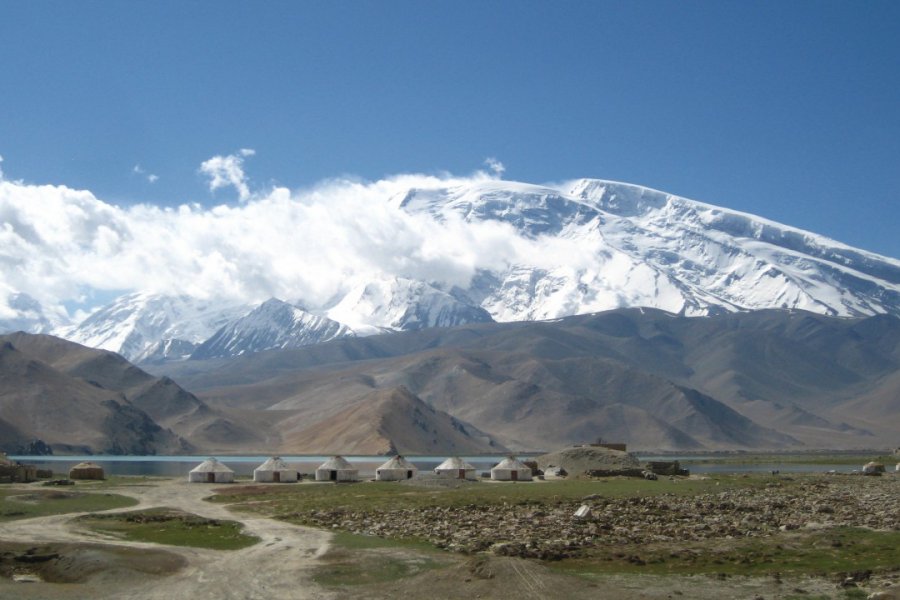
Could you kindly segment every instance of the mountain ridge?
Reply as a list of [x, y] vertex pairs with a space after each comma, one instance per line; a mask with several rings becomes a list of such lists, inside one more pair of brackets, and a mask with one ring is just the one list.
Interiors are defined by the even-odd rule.
[[644, 450], [816, 448], [858, 448], [892, 444], [900, 433], [890, 417], [899, 413], [900, 318], [888, 315], [851, 318], [829, 317], [803, 311], [772, 310], [689, 318], [651, 309], [621, 309], [543, 322], [478, 324], [340, 340], [295, 350], [267, 352], [228, 360], [160, 367], [212, 405], [238, 407], [253, 397], [255, 409], [327, 406], [333, 402], [358, 402], [375, 389], [404, 387], [430, 405], [479, 428], [512, 449], [545, 449], [602, 437], [622, 439]]
[[[487, 178], [465, 181], [435, 179], [417, 187], [385, 187], [376, 200], [398, 217], [439, 226], [448, 235], [497, 238], [496, 253], [470, 257], [468, 281], [459, 281], [435, 269], [422, 272], [415, 263], [430, 250], [410, 247], [410, 255], [391, 260], [392, 270], [346, 268], [341, 289], [327, 301], [309, 302], [301, 286], [280, 301], [304, 308], [311, 318], [329, 319], [357, 335], [484, 322], [537, 321], [628, 307], [648, 307], [691, 316], [773, 308], [798, 309], [839, 316], [900, 314], [900, 262], [761, 217], [630, 184], [586, 178], [549, 186]], [[269, 334], [280, 341], [272, 346], [255, 345], [241, 325], [270, 296], [246, 299], [204, 298], [137, 291], [120, 297], [76, 325], [52, 329], [55, 334], [87, 345], [113, 350], [134, 361], [184, 360], [225, 327], [247, 339], [233, 339], [217, 352], [222, 356], [314, 340], [316, 325], [300, 329], [286, 321]], [[41, 316], [38, 304], [20, 296], [21, 319], [5, 320], [45, 331], [51, 322]]]

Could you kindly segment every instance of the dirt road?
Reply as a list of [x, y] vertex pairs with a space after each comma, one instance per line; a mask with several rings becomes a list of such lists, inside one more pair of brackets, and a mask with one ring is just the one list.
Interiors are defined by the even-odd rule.
[[[319, 588], [310, 578], [318, 558], [327, 551], [330, 534], [324, 531], [295, 526], [270, 519], [245, 517], [228, 511], [224, 506], [202, 501], [213, 492], [209, 486], [170, 480], [150, 483], [146, 486], [122, 486], [108, 491], [136, 498], [140, 505], [106, 512], [120, 512], [153, 507], [172, 507], [208, 518], [236, 520], [243, 524], [247, 533], [259, 537], [261, 541], [249, 548], [227, 551], [165, 546], [164, 550], [180, 555], [186, 563], [185, 567], [168, 576], [150, 576], [118, 570], [118, 577], [101, 576], [79, 584], [18, 583], [0, 578], [0, 598], [78, 598], [159, 599], [190, 598], [194, 600], [217, 599], [323, 599], [335, 597], [333, 593]], [[99, 543], [119, 547], [160, 550], [160, 545], [127, 541], [78, 528], [73, 519], [81, 513], [36, 518], [6, 523], [0, 529], [0, 542], [39, 544], [54, 543]]]

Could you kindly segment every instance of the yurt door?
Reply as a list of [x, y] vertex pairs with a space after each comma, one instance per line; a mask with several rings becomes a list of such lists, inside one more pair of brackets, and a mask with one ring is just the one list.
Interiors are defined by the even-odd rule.
[[411, 479], [413, 476], [413, 472], [412, 470], [408, 470], [407, 473], [407, 479]]
[[517, 481], [518, 479], [518, 471], [516, 470], [512, 470], [511, 473], [511, 480], [513, 481]]
[[459, 469], [458, 472], [458, 478], [461, 479], [465, 479], [466, 477], [466, 473], [465, 469]]
[[278, 471], [274, 471], [273, 476], [273, 480], [274, 482], [279, 483], [280, 481], [280, 472]]
[[207, 483], [215, 483], [215, 473], [207, 473]]
[[337, 470], [332, 470], [329, 472], [329, 476], [330, 480], [335, 481], [337, 480]]

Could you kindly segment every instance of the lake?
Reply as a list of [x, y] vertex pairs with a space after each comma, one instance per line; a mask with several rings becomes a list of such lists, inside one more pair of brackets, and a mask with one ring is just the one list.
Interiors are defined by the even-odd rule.
[[[99, 463], [109, 475], [142, 475], [171, 477], [186, 476], [189, 471], [206, 459], [208, 455], [184, 456], [131, 456], [97, 455], [38, 456], [17, 455], [8, 457], [64, 476], [73, 465], [86, 461]], [[781, 462], [762, 463], [756, 462], [719, 464], [706, 462], [692, 463], [689, 457], [637, 456], [641, 460], [681, 460], [684, 467], [694, 474], [707, 474], [769, 472], [777, 470], [783, 473], [824, 473], [832, 470], [842, 474], [862, 469], [862, 462], [858, 465]], [[218, 456], [219, 460], [233, 470], [237, 476], [251, 476], [254, 469], [267, 459], [268, 455], [247, 455], [243, 456]], [[375, 469], [389, 459], [384, 456], [359, 455], [344, 457], [360, 470], [360, 475], [364, 477], [374, 477]], [[310, 473], [331, 456], [319, 455], [284, 455], [283, 459], [301, 472]], [[414, 463], [421, 471], [430, 471], [444, 460], [447, 456], [406, 455], [407, 459]], [[504, 457], [496, 455], [462, 456], [479, 471], [488, 471]], [[527, 459], [528, 455], [522, 454], [520, 458]]]
[[[89, 461], [100, 464], [108, 475], [140, 475], [174, 477], [187, 475], [189, 471], [208, 458], [210, 455], [182, 456], [157, 456], [81, 455], [45, 456], [11, 455], [10, 459], [34, 465], [41, 469], [49, 469], [60, 475], [66, 474], [71, 467], [81, 462]], [[251, 476], [254, 469], [268, 459], [269, 455], [247, 455], [243, 456], [217, 456], [218, 460], [236, 472], [236, 476]], [[282, 459], [302, 472], [311, 473], [332, 455], [282, 455]], [[360, 475], [374, 477], [375, 469], [388, 460], [387, 456], [357, 455], [343, 457], [360, 470]], [[447, 458], [447, 456], [426, 456], [404, 455], [422, 471], [432, 470]], [[479, 471], [487, 471], [501, 460], [503, 456], [462, 456]]]

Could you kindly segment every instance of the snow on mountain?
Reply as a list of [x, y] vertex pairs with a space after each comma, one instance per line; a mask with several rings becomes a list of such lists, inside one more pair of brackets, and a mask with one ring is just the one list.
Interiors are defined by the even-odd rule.
[[443, 220], [455, 215], [469, 222], [489, 220], [512, 224], [525, 238], [566, 240], [573, 252], [559, 257], [557, 265], [513, 264], [503, 271], [481, 271], [466, 292], [498, 321], [546, 319], [629, 306], [646, 306], [689, 315], [704, 315], [727, 311], [769, 308], [791, 308], [842, 316], [900, 313], [900, 262], [846, 246], [827, 238], [740, 212], [725, 209], [633, 185], [597, 180], [581, 180], [556, 188], [489, 180], [464, 186], [409, 191], [398, 204], [405, 210]]
[[[227, 322], [249, 312], [251, 306], [203, 300], [186, 296], [170, 296], [138, 292], [122, 296], [94, 313], [78, 325], [54, 331], [55, 335], [91, 347], [114, 351], [134, 362], [146, 354], [158, 351], [160, 341], [170, 340], [164, 347], [172, 348], [172, 340], [197, 344], [203, 342]], [[175, 347], [183, 347], [183, 343], [176, 343]]]
[[[78, 325], [55, 332], [85, 345], [117, 351], [130, 359], [158, 360], [196, 356], [220, 356], [314, 343], [353, 332], [358, 335], [458, 325], [469, 322], [542, 320], [632, 306], [652, 307], [690, 316], [768, 308], [802, 309], [829, 315], [856, 316], [889, 313], [900, 315], [900, 261], [850, 247], [824, 237], [757, 217], [629, 184], [587, 179], [551, 186], [478, 178], [465, 180], [429, 180], [420, 187], [385, 187], [383, 209], [441, 227], [446, 232], [466, 231], [472, 241], [483, 233], [497, 236], [499, 253], [492, 257], [485, 244], [474, 258], [470, 282], [434, 280], [399, 271], [419, 259], [405, 255], [386, 265], [337, 264], [345, 279], [342, 291], [320, 306], [304, 300], [305, 311], [275, 299], [258, 306], [136, 292], [122, 297]], [[29, 331], [46, 325], [26, 306], [14, 314], [31, 315], [32, 321], [22, 322]], [[294, 298], [306, 298], [305, 289], [294, 289]]]
[[361, 335], [365, 335], [390, 331], [407, 331], [433, 327], [449, 327], [466, 323], [489, 322], [493, 320], [486, 310], [424, 282], [400, 277], [394, 277], [375, 280], [356, 286], [334, 306], [326, 311], [330, 318], [345, 324]]
[[167, 338], [150, 345], [139, 355], [133, 360], [137, 364], [142, 364], [161, 363], [173, 360], [185, 360], [189, 358], [200, 344], [184, 340]]
[[6, 307], [0, 306], [0, 334], [21, 331], [32, 333], [45, 333], [51, 331], [54, 325], [50, 318], [45, 314], [42, 305], [38, 301], [27, 294], [15, 292], [8, 295]]
[[203, 359], [235, 356], [273, 349], [293, 348], [323, 342], [342, 337], [352, 336], [353, 332], [345, 326], [328, 318], [311, 314], [302, 309], [272, 297], [248, 314], [230, 322], [221, 328], [210, 338], [198, 346], [190, 358]]

